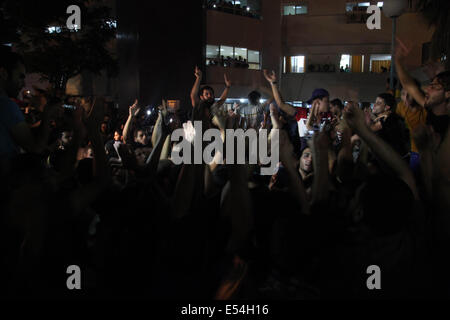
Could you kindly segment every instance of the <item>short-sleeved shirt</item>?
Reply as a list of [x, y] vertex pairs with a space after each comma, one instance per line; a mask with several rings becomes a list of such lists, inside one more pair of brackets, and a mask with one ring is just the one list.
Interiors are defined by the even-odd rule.
[[15, 126], [21, 122], [25, 122], [24, 116], [18, 105], [6, 96], [0, 96], [0, 157], [11, 158], [18, 154], [18, 148], [12, 138], [10, 134], [10, 130]]
[[269, 108], [269, 105], [260, 104], [254, 105], [249, 103], [249, 104], [242, 105], [239, 110], [239, 114], [243, 117], [247, 118], [251, 123], [254, 126], [258, 126], [264, 119], [264, 112], [268, 112]]
[[425, 124], [427, 117], [427, 113], [426, 109], [420, 106], [414, 107], [407, 107], [402, 101], [397, 105], [396, 112], [399, 116], [403, 118], [410, 131], [410, 135], [411, 151], [418, 153], [418, 150], [412, 137], [412, 132], [418, 127]]

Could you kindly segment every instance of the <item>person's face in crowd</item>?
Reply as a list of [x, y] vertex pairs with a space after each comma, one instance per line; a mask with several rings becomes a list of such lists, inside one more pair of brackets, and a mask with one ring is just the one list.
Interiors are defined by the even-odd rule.
[[85, 152], [85, 157], [88, 158], [93, 158], [94, 156], [93, 149], [91, 148], [87, 148]]
[[443, 86], [439, 82], [437, 78], [434, 78], [430, 85], [426, 87], [425, 92], [425, 107], [427, 108], [431, 108], [435, 106], [439, 105], [445, 102], [446, 98], [450, 97], [450, 92], [447, 92], [447, 97], [446, 97], [446, 93]]
[[319, 104], [319, 113], [325, 112], [329, 112], [330, 111], [329, 98], [330, 97], [323, 97], [325, 98], [319, 99], [319, 98], [314, 100], [313, 103], [315, 103], [317, 101]]
[[73, 135], [71, 131], [63, 131], [61, 137], [61, 141], [63, 145], [67, 145], [70, 144], [70, 143], [72, 139]]
[[101, 126], [101, 132], [104, 134], [108, 133], [107, 132], [107, 125], [106, 123], [102, 123]]
[[25, 85], [24, 78], [25, 80], [25, 71], [26, 73], [25, 67], [22, 63], [18, 63], [14, 69], [9, 72], [4, 68], [0, 68], [0, 73], [1, 85], [4, 89], [6, 93], [9, 97], [16, 98], [22, 89]]
[[373, 114], [378, 115], [379, 115], [388, 110], [389, 108], [390, 107], [386, 105], [384, 99], [377, 97], [373, 107]]
[[114, 134], [114, 139], [115, 141], [119, 141], [121, 140], [121, 136], [119, 132], [117, 131], [115, 131]]
[[349, 110], [353, 105], [353, 101], [347, 101], [349, 102], [345, 103], [343, 111], [344, 111], [344, 113], [348, 112]]
[[331, 104], [330, 105], [330, 109], [331, 113], [335, 116], [339, 116], [341, 115], [341, 111], [339, 107], [339, 106]]
[[202, 95], [200, 97], [201, 100], [206, 101], [214, 101], [214, 94], [211, 90], [205, 89], [204, 91], [203, 89]]
[[139, 143], [143, 145], [147, 145], [149, 141], [149, 137], [144, 130], [139, 130], [136, 135], [135, 139], [134, 139], [136, 143]]
[[138, 148], [135, 150], [135, 154], [136, 160], [138, 166], [145, 166], [146, 160], [150, 154], [152, 150], [153, 149], [146, 147], [142, 147], [144, 148]]
[[402, 89], [401, 94], [401, 99], [403, 103], [404, 103], [406, 107], [410, 107], [413, 106], [413, 99], [408, 93], [405, 89]]
[[86, 97], [82, 97], [79, 101], [80, 106], [85, 110], [86, 114], [90, 114], [88, 113], [90, 112], [92, 107], [92, 103], [91, 99]]
[[308, 173], [312, 172], [312, 155], [311, 150], [310, 148], [306, 148], [303, 152], [300, 159], [300, 168], [304, 173]]

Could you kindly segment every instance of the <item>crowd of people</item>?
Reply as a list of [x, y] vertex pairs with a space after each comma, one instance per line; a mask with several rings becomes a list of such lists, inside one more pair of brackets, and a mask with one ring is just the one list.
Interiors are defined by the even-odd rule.
[[[26, 70], [21, 56], [2, 48], [0, 62], [0, 174], [2, 183], [0, 233], [1, 238], [0, 285], [1, 297], [75, 298], [141, 297], [157, 299], [256, 299], [411, 298], [450, 297], [449, 261], [445, 253], [450, 243], [450, 140], [449, 127], [450, 71], [445, 71], [435, 75], [424, 89], [403, 68], [401, 47], [395, 57], [402, 96], [399, 102], [389, 93], [381, 92], [375, 97], [373, 108], [360, 108], [358, 101], [349, 101], [344, 105], [339, 97], [331, 100], [328, 90], [320, 88], [313, 91], [308, 110], [285, 103], [280, 93], [275, 72], [261, 72], [270, 88], [266, 103], [260, 104], [261, 93], [253, 90], [249, 95], [249, 112], [256, 115], [249, 121], [244, 107], [236, 105], [229, 111], [223, 107], [233, 83], [224, 75], [225, 90], [217, 100], [213, 88], [202, 85], [202, 71], [195, 67], [190, 106], [168, 105], [163, 99], [152, 122], [138, 100], [131, 105], [125, 118], [121, 118], [101, 96], [68, 97], [57, 91], [36, 90], [27, 102], [15, 100], [23, 87]], [[273, 175], [261, 175], [262, 164], [237, 164], [231, 159], [200, 164], [175, 164], [171, 159], [172, 148], [177, 144], [169, 138], [175, 129], [185, 127], [189, 121], [202, 121], [202, 130], [217, 128], [222, 134], [228, 129], [250, 128], [269, 131], [269, 144], [278, 138], [280, 160]], [[67, 268], [74, 265], [81, 269], [81, 290], [69, 290], [67, 286]], [[369, 290], [367, 268], [376, 265], [381, 273], [381, 289]], [[305, 117], [308, 135], [300, 137], [296, 122]]]

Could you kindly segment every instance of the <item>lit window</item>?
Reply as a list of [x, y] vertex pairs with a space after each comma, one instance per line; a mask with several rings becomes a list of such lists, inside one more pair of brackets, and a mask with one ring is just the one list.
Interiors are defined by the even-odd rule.
[[384, 2], [383, 4], [383, 2], [378, 2], [377, 5], [379, 7], [383, 7]]
[[343, 54], [341, 55], [340, 66], [340, 71], [343, 72], [348, 72], [359, 73], [364, 71], [364, 55], [355, 55]]
[[389, 54], [373, 54], [371, 55], [370, 56], [370, 71], [376, 73], [386, 73], [389, 71], [391, 64], [391, 55]]
[[295, 6], [284, 6], [284, 15], [295, 15]]
[[207, 45], [206, 48], [206, 64], [209, 65], [213, 64], [218, 64], [219, 52], [219, 46], [211, 45]]
[[284, 10], [283, 14], [286, 15], [292, 15], [307, 14], [307, 6], [305, 5], [294, 5], [296, 6], [291, 5], [289, 6], [284, 6]]
[[347, 54], [342, 54], [341, 56], [340, 65], [341, 71], [342, 69], [346, 72], [349, 72], [350, 70], [350, 62], [351, 56]]
[[288, 73], [304, 73], [305, 63], [305, 56], [293, 56], [289, 57], [284, 57], [283, 62], [283, 72]]
[[255, 63], [259, 64], [260, 62], [260, 56], [259, 51], [249, 50], [248, 51], [248, 62], [251, 63]]
[[291, 72], [296, 73], [304, 73], [304, 63], [305, 57], [303, 56], [295, 56], [291, 57]]
[[362, 7], [369, 7], [370, 6], [370, 2], [361, 2], [357, 4], [359, 5], [357, 6]]
[[223, 56], [224, 56], [225, 60], [228, 57], [233, 58], [234, 54], [234, 52], [233, 47], [225, 46], [221, 46], [220, 49], [220, 55]]
[[236, 59], [240, 59], [242, 60], [247, 59], [247, 49], [245, 48], [235, 48], [234, 51], [234, 58]]
[[296, 6], [295, 9], [296, 14], [307, 14], [307, 6], [302, 5], [304, 6]]
[[206, 48], [206, 57], [209, 58], [217, 58], [219, 55], [219, 46], [211, 45], [207, 45]]

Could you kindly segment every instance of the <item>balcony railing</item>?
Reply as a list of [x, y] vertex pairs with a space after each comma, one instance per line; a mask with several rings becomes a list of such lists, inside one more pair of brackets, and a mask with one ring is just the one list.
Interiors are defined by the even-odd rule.
[[244, 16], [247, 17], [259, 19], [261, 18], [260, 11], [256, 9], [249, 6], [242, 6], [239, 1], [207, 0], [207, 5], [206, 3], [208, 9], [215, 10], [231, 14]]

